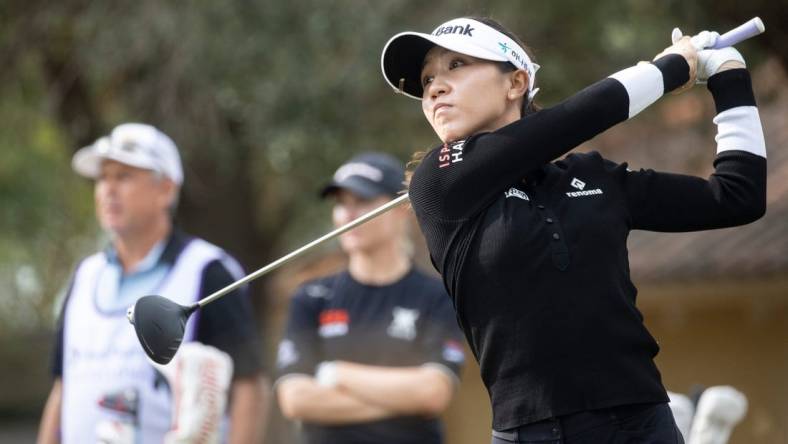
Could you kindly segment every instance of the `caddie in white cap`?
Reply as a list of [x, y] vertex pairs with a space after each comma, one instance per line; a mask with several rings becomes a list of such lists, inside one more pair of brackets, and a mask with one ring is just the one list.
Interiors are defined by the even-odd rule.
[[139, 123], [123, 123], [91, 145], [76, 151], [71, 164], [76, 173], [94, 180], [94, 198], [97, 221], [110, 238], [106, 248], [83, 259], [76, 268], [61, 312], [53, 355], [53, 387], [41, 421], [39, 441], [70, 443], [99, 442], [117, 444], [151, 442], [170, 444], [186, 442], [259, 442], [262, 432], [260, 418], [264, 417], [264, 382], [262, 378], [259, 340], [245, 288], [238, 289], [221, 303], [208, 308], [186, 325], [185, 343], [164, 377], [156, 372], [125, 317], [126, 309], [146, 294], [160, 294], [180, 304], [190, 304], [239, 279], [244, 274], [239, 264], [221, 248], [197, 237], [190, 236], [174, 227], [173, 212], [184, 177], [179, 153], [172, 139], [153, 126]]
[[102, 160], [113, 160], [128, 165], [157, 172], [168, 178], [180, 186], [183, 182], [183, 172], [180, 158], [177, 147], [171, 138], [151, 125], [136, 123], [126, 123], [116, 126], [108, 136], [101, 137], [93, 144], [79, 150], [72, 159], [72, 165], [75, 171], [84, 176], [95, 179], [99, 176]]
[[[131, 244], [136, 244], [136, 236], [162, 238], [170, 234], [172, 214], [177, 203], [179, 191], [184, 179], [180, 156], [173, 140], [155, 127], [140, 123], [125, 123], [117, 126], [106, 136], [101, 137], [92, 144], [77, 151], [72, 159], [72, 167], [78, 174], [95, 180], [96, 215], [101, 226], [114, 238], [114, 242], [125, 243], [123, 239], [129, 239]], [[161, 208], [165, 209], [165, 213], [159, 213]]]

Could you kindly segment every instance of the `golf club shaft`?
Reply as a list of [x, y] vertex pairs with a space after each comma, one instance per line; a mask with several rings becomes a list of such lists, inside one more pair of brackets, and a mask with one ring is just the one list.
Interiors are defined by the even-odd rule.
[[334, 238], [408, 201], [409, 197], [406, 193], [358, 218], [334, 230], [286, 255], [229, 285], [207, 296], [196, 303], [197, 306], [202, 307], [228, 293], [249, 282], [258, 278], [279, 267], [300, 256], [307, 251], [316, 246]]

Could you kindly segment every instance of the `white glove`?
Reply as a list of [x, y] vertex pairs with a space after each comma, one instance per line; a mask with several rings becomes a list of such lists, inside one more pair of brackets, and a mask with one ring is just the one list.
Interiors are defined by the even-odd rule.
[[698, 52], [698, 58], [697, 79], [698, 83], [705, 83], [710, 77], [718, 72], [720, 67], [725, 63], [729, 61], [737, 61], [746, 66], [742, 56], [734, 47], [725, 47], [727, 48], [704, 50]]
[[165, 377], [170, 386], [173, 399], [172, 414], [173, 428], [166, 434], [164, 444], [218, 443], [220, 427], [224, 416], [228, 392], [233, 372], [233, 362], [228, 354], [216, 348], [195, 342], [189, 342], [182, 345], [172, 361], [167, 366], [153, 364]]
[[[729, 47], [718, 49], [706, 49], [715, 44], [719, 36], [718, 32], [703, 31], [700, 33], [690, 38], [691, 42], [698, 52], [697, 83], [706, 83], [709, 77], [717, 73], [721, 65], [729, 61], [738, 61], [745, 65], [744, 60], [740, 53], [733, 47]], [[674, 44], [683, 36], [679, 28], [674, 28], [671, 37]]]
[[[689, 39], [697, 51], [700, 51], [709, 48], [716, 43], [719, 36], [717, 32], [705, 30]], [[679, 28], [674, 28], [671, 35], [671, 40], [674, 45], [676, 43], [684, 36]]]
[[746, 413], [748, 405], [746, 396], [731, 386], [713, 386], [704, 391], [698, 403], [688, 442], [690, 444], [723, 444], [727, 443], [734, 426], [742, 420]]

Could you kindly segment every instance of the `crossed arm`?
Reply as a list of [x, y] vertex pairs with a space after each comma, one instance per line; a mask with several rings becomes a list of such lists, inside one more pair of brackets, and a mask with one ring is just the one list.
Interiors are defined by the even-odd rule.
[[300, 374], [286, 377], [277, 384], [276, 391], [283, 414], [288, 418], [329, 425], [337, 425], [372, 421], [397, 416], [414, 415], [437, 416], [447, 408], [453, 394], [454, 383], [447, 372], [435, 366], [397, 367], [385, 367], [365, 365], [343, 361], [336, 361], [336, 385], [329, 387], [321, 385], [312, 376]]

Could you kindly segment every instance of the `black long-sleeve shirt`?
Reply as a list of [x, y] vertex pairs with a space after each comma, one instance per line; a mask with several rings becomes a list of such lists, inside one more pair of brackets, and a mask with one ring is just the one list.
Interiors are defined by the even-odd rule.
[[[413, 268], [400, 280], [383, 286], [363, 284], [357, 281], [346, 271], [311, 281], [299, 288], [290, 303], [288, 321], [278, 353], [277, 362], [280, 378], [276, 383], [295, 374], [313, 375], [322, 361], [344, 360], [372, 366], [403, 367], [426, 365], [437, 366], [454, 378], [459, 378], [464, 358], [461, 333], [457, 327], [453, 311], [441, 283]], [[384, 419], [337, 425], [304, 422], [304, 442], [310, 444], [341, 444], [364, 443], [387, 444], [438, 444], [444, 442], [443, 425], [439, 419], [420, 415], [401, 415]]]
[[[527, 116], [495, 132], [478, 135], [431, 150], [415, 171], [410, 187], [411, 201], [434, 263], [452, 299], [460, 323], [481, 368], [482, 377], [491, 397], [494, 429], [504, 430], [539, 420], [585, 410], [637, 403], [664, 402], [668, 400], [653, 359], [659, 348], [643, 324], [643, 317], [635, 305], [636, 289], [630, 278], [626, 241], [630, 230], [687, 231], [733, 226], [757, 219], [765, 210], [765, 150], [750, 146], [745, 132], [761, 132], [747, 70], [731, 70], [712, 76], [708, 83], [717, 107], [720, 138], [714, 172], [709, 179], [644, 170], [630, 171], [625, 164], [614, 164], [596, 153], [573, 154], [558, 162], [549, 162], [611, 126], [632, 116], [660, 95], [684, 83], [688, 78], [686, 61], [678, 56], [667, 56], [651, 65], [600, 81], [554, 107]], [[663, 80], [656, 95], [645, 82], [652, 82]]]

